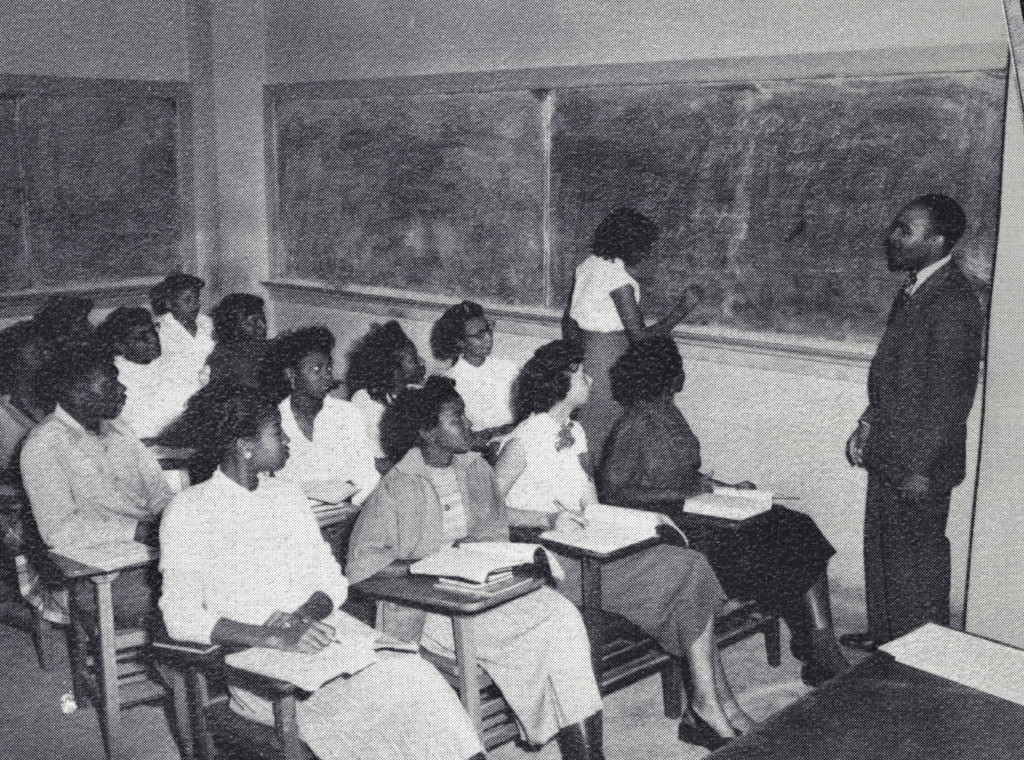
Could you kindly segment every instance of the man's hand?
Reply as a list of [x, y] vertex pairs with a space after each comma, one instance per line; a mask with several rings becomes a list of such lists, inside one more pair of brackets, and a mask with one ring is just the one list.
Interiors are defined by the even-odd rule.
[[919, 502], [926, 498], [929, 494], [931, 489], [931, 479], [927, 476], [919, 474], [911, 474], [900, 484], [900, 492], [903, 499], [913, 502]]
[[863, 455], [870, 431], [870, 427], [866, 422], [861, 421], [848, 439], [846, 446], [846, 457], [851, 465], [857, 467], [863, 467]]

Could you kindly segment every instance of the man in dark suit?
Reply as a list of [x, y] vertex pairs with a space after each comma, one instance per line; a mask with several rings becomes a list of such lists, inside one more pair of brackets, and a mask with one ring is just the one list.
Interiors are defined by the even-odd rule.
[[951, 490], [965, 478], [966, 420], [972, 406], [977, 384], [983, 328], [983, 315], [971, 285], [952, 258], [951, 251], [966, 227], [964, 212], [954, 199], [941, 195], [925, 195], [904, 206], [887, 232], [885, 246], [889, 270], [907, 272], [907, 281], [895, 301], [868, 375], [869, 404], [846, 446], [850, 463], [868, 469], [864, 548], [868, 622], [868, 631], [839, 638], [844, 645], [869, 651], [928, 622], [949, 624], [950, 550], [945, 534]]

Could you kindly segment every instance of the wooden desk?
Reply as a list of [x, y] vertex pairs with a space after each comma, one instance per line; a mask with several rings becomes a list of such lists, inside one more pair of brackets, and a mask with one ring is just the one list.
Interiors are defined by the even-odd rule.
[[900, 663], [880, 651], [864, 662], [813, 691], [711, 755], [714, 760], [932, 760], [939, 757], [960, 760], [1005, 760], [1024, 757], [1024, 707]]
[[448, 616], [452, 619], [456, 660], [458, 668], [460, 698], [480, 737], [484, 741], [484, 728], [481, 710], [481, 692], [473, 627], [474, 616], [532, 592], [545, 585], [541, 579], [522, 573], [527, 582], [489, 596], [438, 587], [434, 577], [418, 575], [387, 577], [374, 576], [353, 585], [351, 591], [379, 601], [388, 601], [415, 608]]
[[[661, 542], [661, 537], [654, 537], [607, 552], [594, 551], [569, 544], [550, 538], [537, 537], [536, 541], [554, 553], [580, 561], [582, 583], [581, 612], [590, 639], [593, 670], [603, 693], [611, 693], [618, 685], [604, 673], [603, 660], [605, 640], [604, 635], [604, 614], [602, 604], [602, 587], [601, 566], [608, 562], [629, 556]], [[664, 663], [656, 663], [659, 668]]]
[[88, 579], [95, 588], [97, 608], [97, 662], [99, 673], [94, 694], [88, 683], [83, 680], [85, 668], [80, 645], [73, 647], [79, 652], [73, 652], [72, 672], [75, 683], [75, 697], [87, 696], [97, 704], [107, 757], [114, 760], [124, 756], [120, 716], [121, 707], [154, 700], [162, 695], [163, 691], [150, 682], [148, 687], [139, 681], [133, 682], [133, 693], [123, 698], [120, 687], [117, 656], [117, 641], [114, 623], [114, 612], [111, 587], [120, 572], [149, 565], [157, 560], [157, 550], [150, 548], [144, 558], [126, 562], [111, 570], [104, 570], [81, 563], [51, 550], [53, 562], [65, 578], [72, 601], [72, 630], [76, 629], [74, 595], [74, 585]]

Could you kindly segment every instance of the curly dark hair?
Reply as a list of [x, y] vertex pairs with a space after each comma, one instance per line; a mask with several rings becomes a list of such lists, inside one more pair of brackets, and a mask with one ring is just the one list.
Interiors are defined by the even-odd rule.
[[522, 421], [532, 413], [549, 411], [553, 406], [567, 396], [571, 383], [571, 375], [583, 361], [583, 349], [578, 343], [565, 340], [556, 340], [539, 348], [523, 368], [514, 385], [512, 405], [516, 421]]
[[213, 382], [204, 387], [190, 398], [182, 415], [161, 434], [159, 440], [162, 444], [193, 450], [188, 466], [190, 480], [196, 484], [208, 479], [222, 462], [229, 448], [236, 439], [256, 436], [263, 423], [279, 414], [276, 400], [267, 392], [256, 388], [239, 386], [221, 382]]
[[262, 298], [253, 294], [243, 293], [233, 293], [224, 297], [212, 311], [211, 316], [213, 323], [213, 338], [216, 343], [234, 343], [240, 335], [240, 325], [247, 317], [255, 315], [265, 315], [265, 304]]
[[83, 334], [89, 334], [93, 331], [88, 319], [95, 303], [90, 298], [68, 295], [54, 295], [47, 298], [44, 304], [35, 314], [33, 318], [41, 330], [53, 336], [72, 337], [76, 339]]
[[106, 346], [111, 353], [116, 353], [115, 346], [122, 341], [132, 329], [141, 326], [154, 324], [152, 314], [147, 310], [140, 307], [118, 307], [106, 317], [102, 323], [96, 328], [95, 335], [97, 341], [102, 345]]
[[935, 231], [944, 237], [947, 251], [953, 248], [962, 236], [966, 228], [966, 216], [961, 206], [951, 197], [941, 194], [930, 193], [919, 197], [910, 202], [907, 206], [915, 206], [923, 208], [928, 211]]
[[438, 360], [451, 362], [457, 360], [462, 352], [465, 339], [465, 324], [473, 318], [485, 318], [484, 308], [476, 302], [465, 301], [451, 307], [433, 324], [430, 339], [432, 353]]
[[630, 346], [625, 353], [616, 360], [609, 373], [613, 398], [625, 408], [641, 401], [648, 401], [658, 398], [671, 388], [675, 380], [683, 371], [683, 362], [677, 346], [671, 336], [655, 336], [638, 341]]
[[270, 341], [268, 348], [260, 367], [261, 377], [261, 385], [267, 393], [281, 400], [290, 395], [290, 389], [285, 370], [296, 369], [303, 358], [315, 353], [322, 353], [331, 358], [335, 345], [335, 339], [330, 329], [323, 325], [312, 325], [282, 334]]
[[599, 224], [594, 233], [592, 248], [594, 254], [607, 260], [622, 259], [625, 264], [630, 265], [634, 264], [650, 249], [660, 236], [660, 228], [653, 220], [633, 208], [618, 208], [608, 214]]
[[195, 290], [197, 297], [206, 284], [205, 281], [198, 277], [180, 272], [171, 272], [161, 282], [151, 288], [149, 292], [150, 300], [154, 314], [159, 316], [170, 311], [170, 303], [181, 293], [188, 290]]
[[386, 408], [380, 423], [381, 443], [386, 456], [393, 462], [399, 462], [408, 451], [419, 444], [421, 430], [433, 430], [438, 425], [440, 412], [445, 403], [462, 400], [455, 388], [454, 379], [438, 376], [430, 376], [422, 388], [408, 388], [400, 392], [392, 404]]
[[392, 320], [382, 325], [372, 325], [369, 332], [353, 346], [348, 355], [348, 367], [346, 375], [347, 390], [350, 396], [361, 389], [365, 389], [371, 398], [383, 404], [387, 402], [388, 396], [394, 392], [395, 375], [400, 368], [401, 352], [407, 347], [414, 346], [397, 321]]

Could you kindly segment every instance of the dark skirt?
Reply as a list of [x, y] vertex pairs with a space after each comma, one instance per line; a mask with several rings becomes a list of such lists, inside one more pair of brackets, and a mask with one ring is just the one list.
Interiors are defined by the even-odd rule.
[[729, 598], [756, 601], [768, 612], [783, 613], [804, 595], [826, 571], [828, 561], [836, 552], [810, 516], [775, 504], [771, 511], [746, 521], [740, 528], [721, 527], [685, 518], [679, 519], [693, 548], [705, 554]]

